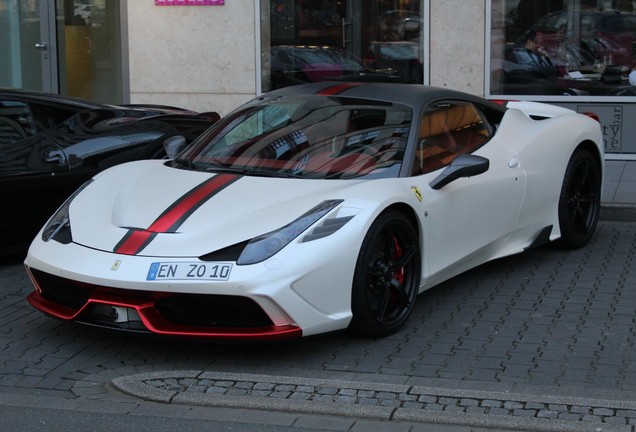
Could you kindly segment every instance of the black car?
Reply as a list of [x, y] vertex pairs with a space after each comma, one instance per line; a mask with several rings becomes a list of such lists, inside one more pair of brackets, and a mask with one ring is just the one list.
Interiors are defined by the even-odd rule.
[[44, 93], [0, 88], [0, 198], [4, 204], [0, 219], [0, 255], [24, 251], [37, 232], [50, 216], [74, 190], [101, 170], [128, 161], [163, 157], [165, 153], [163, 143], [170, 138], [190, 142], [213, 124], [220, 117], [215, 113], [198, 113], [178, 108], [149, 105], [111, 106]]

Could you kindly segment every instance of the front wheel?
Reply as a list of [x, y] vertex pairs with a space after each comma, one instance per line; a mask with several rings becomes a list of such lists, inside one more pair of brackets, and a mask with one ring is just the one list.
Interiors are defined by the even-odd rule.
[[356, 265], [352, 289], [352, 310], [353, 316], [350, 327], [353, 331], [366, 336], [375, 337], [386, 336], [395, 332], [405, 323], [413, 309], [419, 286], [421, 262], [419, 242], [417, 233], [412, 224], [401, 212], [389, 211], [380, 215], [371, 226], [363, 241]]
[[557, 244], [568, 249], [574, 249], [582, 247], [589, 243], [595, 231], [599, 217], [602, 181], [600, 169], [594, 156], [586, 151], [577, 151], [572, 156], [566, 169], [558, 209], [561, 238]]

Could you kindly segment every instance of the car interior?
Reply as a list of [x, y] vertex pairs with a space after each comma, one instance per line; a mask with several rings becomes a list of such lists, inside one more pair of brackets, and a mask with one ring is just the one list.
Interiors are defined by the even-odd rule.
[[426, 112], [421, 121], [420, 125], [414, 170], [415, 175], [423, 174], [434, 171], [450, 164], [457, 155], [472, 153], [488, 141], [492, 135], [490, 129], [473, 104], [461, 102], [445, 102], [436, 104], [434, 108]]

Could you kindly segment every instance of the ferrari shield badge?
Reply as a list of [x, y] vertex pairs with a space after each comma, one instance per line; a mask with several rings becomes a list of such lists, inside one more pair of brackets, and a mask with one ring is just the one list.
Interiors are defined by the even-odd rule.
[[419, 202], [422, 202], [423, 198], [422, 194], [420, 190], [417, 186], [411, 186], [411, 189], [414, 193]]

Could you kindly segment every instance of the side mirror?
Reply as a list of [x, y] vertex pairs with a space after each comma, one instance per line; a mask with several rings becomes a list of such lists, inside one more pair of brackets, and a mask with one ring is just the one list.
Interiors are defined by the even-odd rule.
[[429, 183], [429, 186], [433, 189], [438, 190], [451, 182], [460, 178], [469, 177], [481, 174], [487, 171], [489, 167], [489, 160], [483, 157], [469, 154], [460, 154], [451, 163], [451, 164], [442, 171], [439, 176]]
[[187, 143], [185, 137], [180, 135], [176, 135], [169, 138], [164, 141], [163, 145], [167, 155], [168, 159], [173, 159], [186, 147]]

